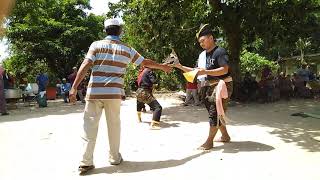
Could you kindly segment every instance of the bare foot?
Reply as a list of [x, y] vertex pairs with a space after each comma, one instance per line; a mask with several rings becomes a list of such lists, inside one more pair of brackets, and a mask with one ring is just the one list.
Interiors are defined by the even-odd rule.
[[222, 142], [226, 143], [231, 141], [231, 138], [229, 136], [225, 137], [221, 136], [218, 140], [215, 141], [218, 142]]
[[200, 150], [209, 150], [213, 148], [213, 142], [209, 143], [211, 142], [205, 142], [205, 143], [201, 145], [201, 146], [196, 149]]

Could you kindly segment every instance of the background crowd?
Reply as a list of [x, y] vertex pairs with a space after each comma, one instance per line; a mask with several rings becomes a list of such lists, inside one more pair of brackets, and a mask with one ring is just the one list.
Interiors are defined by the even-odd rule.
[[256, 101], [264, 103], [265, 102], [273, 102], [282, 99], [288, 100], [291, 98], [318, 98], [320, 94], [320, 76], [311, 71], [307, 64], [302, 64], [301, 68], [297, 69], [297, 71], [292, 74], [286, 74], [283, 72], [273, 73], [270, 68], [266, 67], [262, 70], [260, 80], [257, 80], [257, 76], [246, 73], [241, 83], [241, 92], [240, 101]]

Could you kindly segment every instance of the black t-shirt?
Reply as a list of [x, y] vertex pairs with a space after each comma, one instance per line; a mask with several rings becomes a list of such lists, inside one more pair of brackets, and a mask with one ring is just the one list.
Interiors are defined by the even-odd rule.
[[[212, 51], [208, 52], [206, 52], [206, 69], [209, 70], [215, 69], [228, 65], [228, 56], [226, 50], [223, 48], [216, 46]], [[229, 71], [227, 74], [219, 76], [210, 76], [208, 75], [206, 80], [212, 80], [223, 79], [231, 75]]]
[[156, 75], [153, 71], [148, 69], [147, 72], [146, 70], [142, 76], [142, 80], [141, 78], [140, 86], [139, 87], [141, 88], [152, 89], [153, 85], [153, 84], [157, 83], [157, 79]]

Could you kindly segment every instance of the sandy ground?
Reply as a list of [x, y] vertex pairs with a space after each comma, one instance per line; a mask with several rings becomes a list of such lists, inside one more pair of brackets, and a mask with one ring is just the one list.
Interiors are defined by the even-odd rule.
[[149, 123], [152, 116], [150, 112], [143, 114], [144, 123], [137, 123], [135, 108], [135, 99], [129, 99], [122, 102], [121, 118], [122, 122], [121, 152], [125, 161], [120, 166], [111, 166], [108, 162], [108, 146], [106, 122], [101, 120], [95, 153], [95, 160], [96, 169], [86, 176], [78, 176], [77, 168], [81, 153], [80, 149], [81, 145], [80, 138], [82, 127], [82, 113], [84, 106], [80, 103], [74, 106], [58, 102], [49, 102], [49, 108], [40, 109], [31, 106], [25, 107], [19, 106], [19, 110], [12, 110], [10, 116], [0, 116], [0, 180], [44, 179], [48, 180], [91, 179], [162, 179], [174, 180], [183, 179], [194, 179], [211, 180], [215, 179], [260, 180], [280, 179], [301, 180], [320, 180], [320, 142], [313, 138], [320, 135], [320, 119], [308, 117], [291, 116], [291, 114], [299, 112], [320, 112], [320, 103], [312, 100], [296, 100], [288, 102], [283, 101], [271, 104], [239, 104], [233, 103], [228, 112], [230, 120], [228, 127], [233, 142], [226, 144], [215, 142], [215, 148], [207, 152], [202, 152], [195, 149], [206, 139], [208, 131], [207, 113], [203, 107], [180, 106], [181, 101], [177, 99], [175, 95], [158, 95], [160, 102], [164, 108], [162, 119], [163, 130], [155, 131], [149, 130]]

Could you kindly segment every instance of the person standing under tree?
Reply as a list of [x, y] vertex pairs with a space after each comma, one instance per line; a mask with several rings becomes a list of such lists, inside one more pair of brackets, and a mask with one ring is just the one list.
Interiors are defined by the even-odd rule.
[[39, 107], [47, 107], [47, 102], [46, 89], [48, 85], [49, 81], [48, 75], [43, 72], [43, 70], [40, 70], [40, 71], [37, 77], [36, 78], [36, 82], [39, 88], [38, 91], [38, 101]]
[[[219, 110], [219, 106], [216, 106], [216, 101], [220, 99], [217, 98], [220, 88], [226, 87], [227, 98], [222, 100], [222, 110], [226, 111], [228, 101], [230, 98], [233, 88], [232, 78], [230, 74], [228, 62], [228, 56], [226, 52], [223, 48], [217, 46], [215, 40], [213, 33], [208, 24], [206, 24], [201, 26], [197, 34], [197, 39], [200, 45], [204, 50], [199, 56], [198, 62], [198, 66], [199, 70], [197, 75], [200, 76], [206, 75], [205, 81], [208, 81], [209, 85], [206, 89], [204, 103], [207, 110], [209, 114], [209, 132], [208, 136], [206, 140], [198, 149], [203, 150], [208, 150], [213, 148], [213, 141], [218, 130], [221, 130], [222, 136], [219, 141], [225, 142], [229, 142], [231, 139], [228, 133], [224, 119], [218, 114]], [[179, 63], [171, 65], [180, 69], [185, 72], [188, 72], [194, 70], [194, 68], [183, 66]]]
[[83, 119], [84, 121], [83, 127], [84, 133], [82, 138], [84, 147], [82, 159], [79, 167], [80, 175], [94, 168], [93, 156], [100, 118], [103, 110], [104, 110], [108, 128], [109, 150], [109, 161], [111, 165], [119, 165], [123, 160], [119, 151], [120, 145], [120, 113], [121, 99], [123, 95], [123, 77], [130, 62], [134, 64], [162, 70], [167, 72], [171, 71], [172, 68], [167, 65], [159, 64], [150, 59], [146, 59], [142, 56], [134, 49], [120, 41], [121, 25], [117, 19], [107, 19], [104, 23], [106, 38], [102, 40], [93, 42], [90, 47], [88, 52], [78, 71], [74, 82], [70, 91], [70, 99], [71, 103], [76, 101], [77, 88], [85, 76], [88, 70], [92, 67], [91, 75], [87, 90], [86, 98], [86, 102]]

